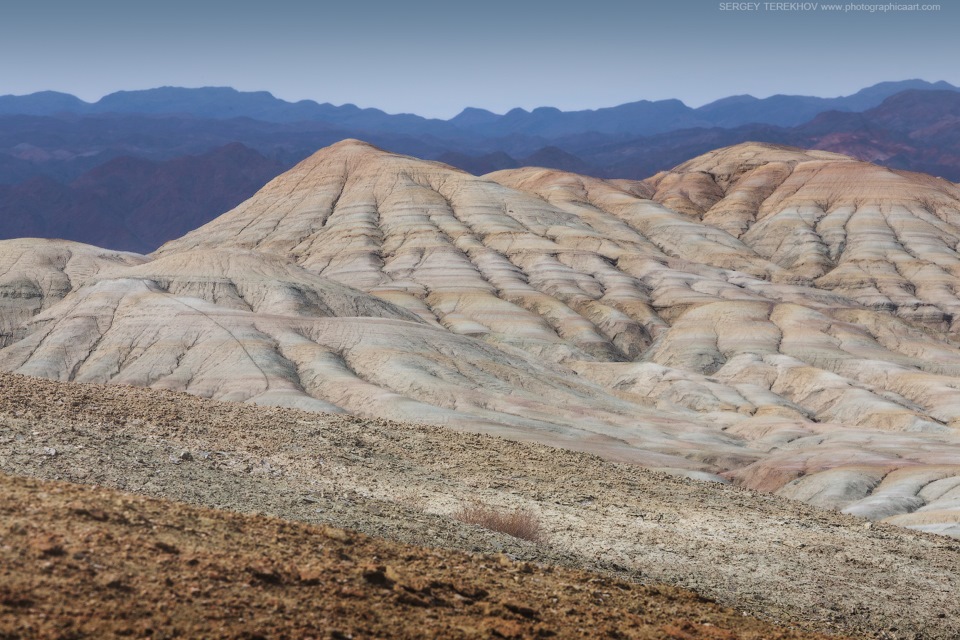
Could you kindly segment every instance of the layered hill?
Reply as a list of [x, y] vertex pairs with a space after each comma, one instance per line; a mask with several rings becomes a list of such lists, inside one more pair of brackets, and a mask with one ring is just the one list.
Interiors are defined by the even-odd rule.
[[[217, 398], [425, 422], [598, 453], [609, 458], [770, 491], [879, 520], [960, 536], [960, 424], [956, 249], [960, 239], [960, 191], [953, 183], [865, 164], [837, 154], [754, 144], [719, 150], [644, 182], [610, 181], [531, 167], [479, 177], [349, 140], [320, 151], [221, 217], [146, 256], [74, 279], [56, 304], [32, 306], [9, 323], [0, 369], [48, 378], [157, 387]], [[24, 289], [35, 283], [35, 271], [11, 259], [6, 280]], [[62, 278], [62, 261], [46, 260], [50, 279]], [[22, 244], [0, 244], [0, 251], [23, 251]]]

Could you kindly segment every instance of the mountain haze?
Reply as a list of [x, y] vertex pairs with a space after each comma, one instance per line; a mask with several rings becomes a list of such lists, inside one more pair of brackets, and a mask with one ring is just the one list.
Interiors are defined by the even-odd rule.
[[83, 174], [68, 184], [62, 184], [49, 177], [37, 177], [15, 186], [0, 185], [0, 238], [31, 236], [63, 238], [125, 250], [148, 252], [171, 237], [185, 233], [216, 211], [231, 207], [248, 197], [285, 167], [283, 163], [269, 160], [255, 151], [239, 144], [232, 144], [201, 155], [189, 155], [163, 162], [159, 162], [127, 156], [117, 157]]
[[517, 107], [501, 115], [486, 110], [469, 107], [450, 120], [430, 119], [410, 114], [387, 114], [383, 110], [302, 100], [294, 103], [279, 99], [265, 91], [243, 92], [227, 87], [182, 88], [171, 87], [111, 93], [94, 103], [87, 103], [71, 95], [49, 91], [22, 96], [0, 95], [0, 114], [47, 115], [65, 114], [179, 114], [202, 118], [225, 119], [243, 117], [269, 122], [323, 121], [335, 126], [352, 130], [437, 135], [451, 134], [454, 130], [493, 137], [520, 134], [555, 138], [582, 132], [647, 135], [700, 126], [735, 127], [750, 123], [763, 123], [794, 127], [825, 111], [863, 111], [878, 105], [886, 98], [905, 90], [959, 90], [948, 83], [941, 81], [932, 83], [917, 79], [876, 84], [849, 96], [833, 98], [780, 95], [760, 99], [747, 95], [724, 98], [698, 108], [692, 108], [677, 100], [639, 101], [608, 108], [565, 112], [553, 107], [541, 107], [528, 111]]

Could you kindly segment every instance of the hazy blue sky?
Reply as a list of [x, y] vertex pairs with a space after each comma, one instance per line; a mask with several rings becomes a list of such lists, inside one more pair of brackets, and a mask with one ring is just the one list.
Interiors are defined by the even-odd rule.
[[278, 97], [375, 106], [389, 111], [448, 117], [469, 105], [502, 112], [512, 107], [556, 106], [564, 109], [593, 108], [642, 99], [680, 98], [693, 107], [726, 95], [749, 93], [761, 97], [777, 93], [841, 96], [879, 81], [918, 77], [960, 84], [960, 1], [942, 0], [939, 12], [785, 11], [760, 11], [720, 11], [718, 2], [703, 0], [577, 0], [483, 0], [469, 3], [427, 0], [354, 0], [335, 3], [319, 1], [174, 0], [143, 2], [132, 0], [6, 0], [0, 24], [0, 94], [56, 89], [93, 100], [115, 90], [162, 86], [231, 86], [244, 90], [268, 90]]

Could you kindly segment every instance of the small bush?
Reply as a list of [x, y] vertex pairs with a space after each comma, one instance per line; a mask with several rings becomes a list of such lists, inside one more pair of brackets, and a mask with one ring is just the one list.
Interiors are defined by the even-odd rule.
[[503, 511], [481, 504], [472, 504], [461, 508], [453, 514], [457, 520], [509, 535], [521, 539], [539, 543], [543, 541], [543, 534], [539, 518], [533, 512], [522, 509], [517, 509], [513, 511]]

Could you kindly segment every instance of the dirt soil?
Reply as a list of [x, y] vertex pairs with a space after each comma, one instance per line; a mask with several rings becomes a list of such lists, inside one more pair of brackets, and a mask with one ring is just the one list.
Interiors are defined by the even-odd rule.
[[245, 638], [619, 638], [790, 639], [816, 636], [778, 628], [707, 601], [690, 592], [670, 587], [646, 587], [589, 573], [517, 562], [504, 555], [473, 555], [401, 545], [337, 529], [196, 507], [98, 488], [0, 476], [0, 537], [0, 638], [202, 637]]
[[[811, 631], [881, 638], [960, 638], [960, 541], [869, 522], [795, 502], [738, 488], [677, 478], [585, 454], [440, 428], [209, 401], [187, 395], [143, 389], [66, 384], [3, 374], [0, 378], [0, 470], [16, 475], [89, 483], [218, 508], [337, 526], [417, 545], [483, 553], [504, 553], [519, 560], [590, 570], [633, 583], [664, 583], [689, 589], [750, 616]], [[450, 515], [468, 503], [529, 510], [538, 515], [547, 541], [537, 545], [459, 522]]]

